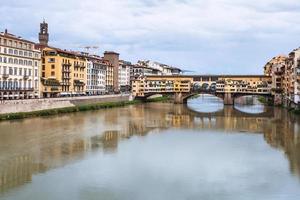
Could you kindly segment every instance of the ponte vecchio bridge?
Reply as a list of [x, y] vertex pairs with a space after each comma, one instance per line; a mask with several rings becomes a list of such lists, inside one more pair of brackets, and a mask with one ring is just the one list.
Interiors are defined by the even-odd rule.
[[152, 75], [136, 78], [132, 83], [132, 91], [135, 98], [146, 98], [158, 94], [166, 94], [173, 95], [175, 103], [185, 103], [189, 97], [199, 94], [211, 94], [219, 97], [223, 99], [225, 105], [234, 105], [234, 99], [242, 96], [255, 95], [264, 96], [269, 98], [273, 98], [271, 90], [272, 79], [270, 76], [258, 75], [195, 75], [191, 76], [187, 75], [165, 76], [160, 76]]

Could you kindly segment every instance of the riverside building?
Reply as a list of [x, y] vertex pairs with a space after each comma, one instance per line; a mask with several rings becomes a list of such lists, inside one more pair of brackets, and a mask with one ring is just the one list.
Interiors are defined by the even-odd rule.
[[39, 71], [41, 63], [41, 52], [35, 48], [35, 43], [21, 38], [12, 34], [6, 30], [0, 33], [0, 100], [16, 99], [20, 99], [39, 98], [40, 95], [39, 90], [40, 85], [39, 84]]
[[51, 47], [47, 47], [43, 49], [42, 56], [42, 72], [41, 76], [42, 84], [42, 96], [46, 98], [50, 97], [71, 96], [78, 96], [86, 94], [87, 66], [87, 60], [84, 55], [75, 52], [63, 50], [56, 48]]
[[119, 85], [119, 90], [122, 92], [126, 92], [130, 91], [131, 85], [130, 74], [132, 70], [130, 69], [134, 67], [133, 66], [130, 62], [121, 60], [119, 63], [119, 71], [118, 75]]
[[99, 56], [87, 56], [87, 82], [86, 91], [87, 95], [100, 95], [105, 94], [106, 90], [106, 74], [107, 66]]
[[[119, 75], [119, 53], [118, 53], [111, 51], [105, 51], [104, 54], [104, 60], [108, 61], [109, 65], [107, 72], [107, 91], [108, 93], [115, 92], [113, 93], [118, 93], [120, 92], [119, 81], [118, 79]], [[112, 73], [112, 78], [111, 76]], [[112, 88], [112, 92], [111, 90]]]

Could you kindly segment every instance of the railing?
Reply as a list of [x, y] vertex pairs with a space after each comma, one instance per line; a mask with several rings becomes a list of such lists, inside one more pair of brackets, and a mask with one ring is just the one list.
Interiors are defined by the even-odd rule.
[[29, 75], [24, 75], [23, 77], [24, 79], [28, 79], [29, 77]]
[[71, 63], [62, 63], [62, 66], [71, 66]]
[[6, 73], [1, 76], [6, 79], [7, 78], [9, 78], [9, 74]]
[[20, 87], [0, 87], [0, 91], [34, 91], [34, 88]]
[[67, 73], [71, 73], [71, 70], [70, 69], [66, 69], [64, 68], [63, 67], [62, 72]]

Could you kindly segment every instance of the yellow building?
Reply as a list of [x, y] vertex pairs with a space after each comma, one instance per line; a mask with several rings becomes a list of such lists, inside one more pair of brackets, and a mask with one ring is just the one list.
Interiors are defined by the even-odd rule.
[[87, 67], [87, 62], [86, 58], [82, 55], [76, 52], [67, 51], [56, 48], [47, 47], [43, 49], [42, 56], [42, 66], [41, 77], [42, 81], [41, 96], [46, 97], [72, 96], [85, 95], [86, 91]]
[[217, 82], [216, 88], [216, 92], [223, 93], [258, 93], [256, 94], [263, 93], [261, 94], [267, 93], [265, 94], [272, 92], [270, 91], [271, 87], [271, 77], [267, 76], [256, 75], [253, 75], [249, 76], [223, 76], [225, 77], [220, 76]]
[[144, 77], [140, 77], [132, 81], [132, 92], [134, 96], [139, 96], [141, 97], [146, 96], [147, 92], [148, 94], [155, 93], [171, 93], [175, 92], [178, 93], [182, 92], [185, 93], [189, 93], [191, 90], [193, 80], [194, 79], [190, 77], [176, 76], [148, 76]]

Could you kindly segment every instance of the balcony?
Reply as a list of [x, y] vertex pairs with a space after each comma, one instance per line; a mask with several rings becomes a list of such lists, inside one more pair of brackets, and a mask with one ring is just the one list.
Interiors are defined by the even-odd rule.
[[81, 80], [74, 80], [74, 86], [83, 86], [86, 84]]
[[51, 87], [50, 90], [53, 91], [59, 91], [59, 88], [57, 87]]
[[85, 68], [86, 66], [85, 65], [75, 64], [74, 63], [74, 68]]
[[70, 67], [71, 65], [71, 63], [63, 63], [62, 65], [63, 67], [66, 66]]
[[34, 91], [34, 88], [22, 87], [0, 87], [0, 91], [8, 91], [12, 92], [23, 91], [21, 92], [26, 91]]
[[71, 73], [71, 72], [70, 68], [62, 68], [62, 72], [65, 73]]
[[28, 80], [30, 76], [28, 75], [24, 75], [23, 77], [26, 81], [27, 78]]
[[5, 73], [1, 76], [5, 79], [9, 78], [9, 74]]
[[63, 76], [62, 79], [71, 79], [71, 77], [69, 76]]

